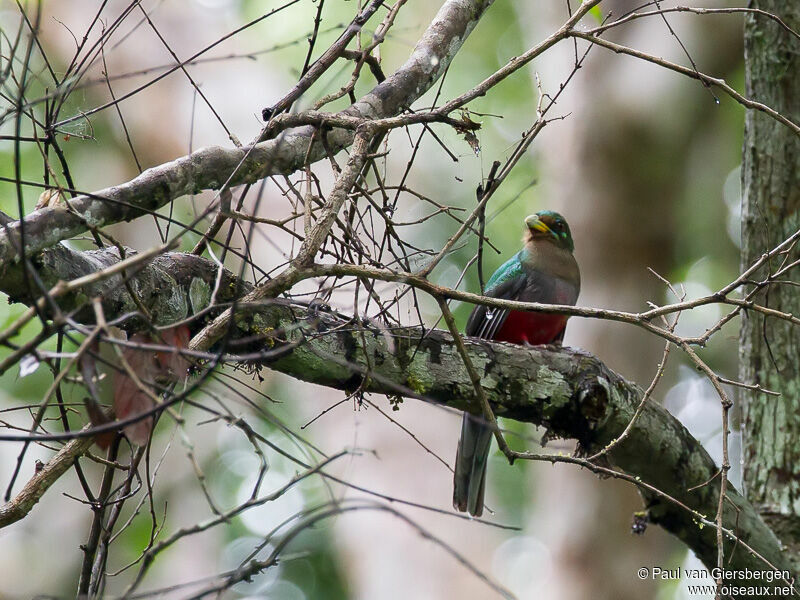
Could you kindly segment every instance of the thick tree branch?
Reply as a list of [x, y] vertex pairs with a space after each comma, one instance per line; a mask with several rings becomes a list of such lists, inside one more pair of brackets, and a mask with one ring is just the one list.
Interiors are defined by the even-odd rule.
[[[329, 311], [312, 310], [286, 301], [272, 300], [266, 305], [248, 304], [238, 310], [232, 337], [275, 349], [285, 344], [289, 350], [268, 364], [269, 368], [309, 382], [347, 391], [358, 389], [375, 393], [418, 398], [460, 409], [479, 410], [475, 389], [450, 334], [411, 327], [389, 330], [375, 324], [362, 323]], [[600, 452], [626, 431], [640, 403], [643, 391], [606, 368], [595, 356], [569, 348], [540, 347], [528, 348], [465, 338], [465, 347], [480, 378], [481, 389], [496, 415], [548, 427], [554, 435], [578, 440], [587, 453]], [[613, 466], [633, 477], [647, 504], [650, 520], [678, 536], [711, 568], [716, 564], [717, 542], [713, 519], [719, 497], [719, 470], [701, 444], [678, 421], [658, 405], [647, 402], [623, 440], [606, 452]], [[788, 568], [776, 538], [744, 498], [728, 484], [723, 515], [724, 530], [739, 540], [726, 568], [755, 570]], [[136, 288], [146, 305], [158, 314], [151, 285], [158, 284], [166, 261], [171, 262], [170, 275], [175, 294], [185, 296], [188, 314], [202, 308], [191, 301], [192, 290], [216, 275], [218, 267], [213, 262], [191, 255], [177, 254], [157, 258], [139, 271]], [[60, 247], [47, 252], [66, 253], [41, 261], [41, 274], [50, 284], [59, 272], [55, 264], [73, 264], [72, 276], [87, 275], [75, 271], [113, 262], [117, 256], [110, 250], [81, 253]], [[113, 278], [90, 284], [83, 293], [94, 296], [93, 285], [105, 285], [106, 304], [110, 319], [133, 307], [122, 296], [128, 292]], [[82, 298], [76, 294], [59, 297], [65, 311], [78, 306]]]
[[[394, 395], [414, 396], [460, 409], [480, 410], [473, 385], [450, 335], [438, 330], [423, 334], [419, 328], [396, 329], [389, 334], [378, 328], [362, 327], [333, 315], [300, 313], [294, 308], [274, 306], [252, 313], [251, 326], [243, 319], [238, 324], [250, 333], [268, 330], [291, 331], [284, 340], [295, 343], [300, 335], [305, 341], [269, 367], [313, 383], [351, 391], [361, 386], [366, 391]], [[468, 339], [464, 339], [473, 365], [482, 374], [481, 386], [496, 415], [548, 427], [555, 436], [578, 439], [585, 451], [596, 453], [621, 435], [634, 416], [643, 390], [619, 377], [594, 357], [576, 350], [545, 347], [528, 348]], [[642, 490], [651, 520], [681, 538], [710, 568], [716, 566], [717, 550], [715, 529], [697, 522], [694, 515], [670, 501], [672, 497], [709, 519], [715, 515], [719, 493], [718, 469], [701, 444], [690, 435], [683, 425], [657, 404], [647, 403], [625, 439], [608, 452], [612, 464], [663, 493]], [[728, 484], [723, 522], [725, 527], [775, 567], [787, 569], [776, 538], [742, 496]], [[764, 561], [741, 546], [733, 554], [730, 569], [766, 569]], [[303, 329], [291, 328], [298, 318], [307, 320]]]
[[[169, 252], [149, 257], [141, 264], [135, 265], [139, 256], [132, 250], [127, 251], [127, 263], [134, 265], [126, 269], [132, 289], [148, 312], [153, 324], [159, 326], [173, 324], [201, 312], [208, 307], [216, 288], [215, 305], [224, 304], [238, 298], [252, 289], [252, 284], [238, 280], [227, 269], [221, 272], [215, 263], [188, 253]], [[64, 292], [52, 295], [64, 312], [78, 310], [75, 319], [82, 322], [94, 322], [93, 309], [88, 299], [100, 297], [105, 317], [112, 319], [139, 313], [139, 306], [123, 283], [118, 250], [114, 247], [84, 252], [72, 250], [60, 243], [36, 257], [33, 262], [42, 283], [49, 288]], [[21, 265], [10, 265], [0, 281], [0, 291], [7, 294], [11, 300], [31, 304], [33, 299], [25, 297], [29, 288], [24, 281], [26, 274]], [[126, 324], [131, 327], [141, 326], [141, 320], [133, 319]], [[82, 285], [64, 286], [63, 282], [72, 282], [83, 281]]]
[[[276, 138], [243, 148], [209, 147], [145, 171], [131, 181], [70, 200], [70, 207], [47, 207], [34, 212], [24, 218], [26, 253], [32, 255], [61, 241], [83, 233], [90, 227], [100, 227], [113, 223], [130, 220], [157, 209], [177, 198], [209, 189], [252, 183], [271, 175], [293, 173], [307, 162], [315, 162], [352, 144], [355, 130], [338, 128], [326, 132], [325, 144], [314, 138], [315, 126], [306, 126], [285, 131]], [[447, 0], [426, 30], [406, 63], [357, 102], [342, 112], [342, 117], [364, 121], [394, 116], [409, 107], [439, 79], [493, 0]], [[15, 223], [0, 230], [0, 267], [17, 258], [20, 224]]]
[[[800, 422], [796, 416], [800, 407], [800, 371], [797, 358], [800, 351], [800, 329], [795, 322], [770, 318], [776, 313], [800, 315], [800, 296], [796, 287], [777, 284], [767, 287], [747, 286], [746, 298], [764, 306], [760, 315], [748, 310], [742, 316], [739, 343], [739, 377], [754, 387], [742, 394], [743, 450], [745, 461], [744, 479], [749, 497], [784, 545], [793, 565], [800, 570], [800, 507], [797, 503], [797, 483], [800, 476]], [[754, 110], [745, 115], [742, 170], [742, 227], [741, 264], [745, 265], [764, 252], [772, 240], [800, 226], [800, 139]], [[781, 24], [751, 17], [745, 19], [745, 88], [748, 95], [775, 108], [796, 122], [800, 122], [800, 44]], [[800, 4], [777, 0], [757, 0], [748, 4], [754, 8], [778, 15], [785, 25], [797, 31], [800, 26]], [[780, 283], [784, 268], [796, 265], [796, 253], [775, 258], [769, 263], [770, 279]], [[767, 388], [780, 393], [779, 397], [768, 397], [760, 393], [758, 388]]]

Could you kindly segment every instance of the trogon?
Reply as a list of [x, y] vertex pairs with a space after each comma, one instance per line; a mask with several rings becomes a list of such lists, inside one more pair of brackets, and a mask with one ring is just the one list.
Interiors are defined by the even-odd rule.
[[[559, 213], [547, 210], [528, 216], [525, 220], [526, 229], [523, 248], [495, 272], [486, 284], [485, 296], [503, 299], [553, 304], [574, 305], [579, 295], [580, 277], [578, 265], [573, 255], [574, 246], [568, 223]], [[492, 308], [484, 306], [476, 306], [469, 317], [465, 331], [466, 335], [486, 339], [524, 345], [560, 344], [563, 338], [568, 317], [564, 315]], [[482, 417], [464, 412], [455, 465], [453, 504], [456, 509], [478, 517], [482, 514], [486, 475], [490, 445], [493, 433]]]

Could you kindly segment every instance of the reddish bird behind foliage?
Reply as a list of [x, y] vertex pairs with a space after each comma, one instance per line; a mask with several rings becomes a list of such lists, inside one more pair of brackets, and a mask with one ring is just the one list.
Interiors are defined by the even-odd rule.
[[[185, 357], [177, 352], [155, 352], [136, 348], [126, 347], [122, 353], [123, 358], [133, 372], [138, 382], [129, 375], [124, 365], [120, 365], [121, 370], [116, 372], [114, 378], [114, 409], [118, 420], [123, 420], [152, 409], [159, 394], [157, 383], [164, 383], [183, 380], [187, 375], [189, 363]], [[149, 334], [136, 333], [129, 337], [129, 341], [138, 344], [148, 344], [168, 345], [178, 349], [186, 348], [190, 339], [190, 332], [187, 324], [159, 331], [161, 339], [155, 339]], [[154, 416], [149, 416], [122, 428], [124, 433], [133, 444], [144, 445], [148, 442], [154, 426]]]

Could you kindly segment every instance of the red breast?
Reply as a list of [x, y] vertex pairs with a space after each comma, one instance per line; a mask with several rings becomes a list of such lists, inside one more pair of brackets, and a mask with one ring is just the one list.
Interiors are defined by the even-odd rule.
[[503, 325], [493, 338], [497, 341], [504, 341], [519, 344], [525, 344], [536, 345], [553, 343], [566, 327], [567, 317], [563, 315], [518, 311], [510, 311]]

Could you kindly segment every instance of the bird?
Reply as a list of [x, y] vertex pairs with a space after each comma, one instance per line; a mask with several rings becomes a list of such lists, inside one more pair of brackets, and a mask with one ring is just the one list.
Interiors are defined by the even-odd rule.
[[[487, 283], [484, 295], [499, 299], [567, 305], [575, 305], [580, 291], [580, 272], [573, 254], [574, 244], [569, 227], [563, 216], [553, 210], [543, 210], [525, 218], [524, 247], [495, 271]], [[522, 345], [562, 344], [568, 316], [559, 314], [509, 310], [477, 305], [470, 314], [465, 330], [467, 336]], [[454, 471], [453, 507], [457, 510], [478, 517], [482, 515], [489, 452], [493, 431], [480, 416], [464, 412]]]

